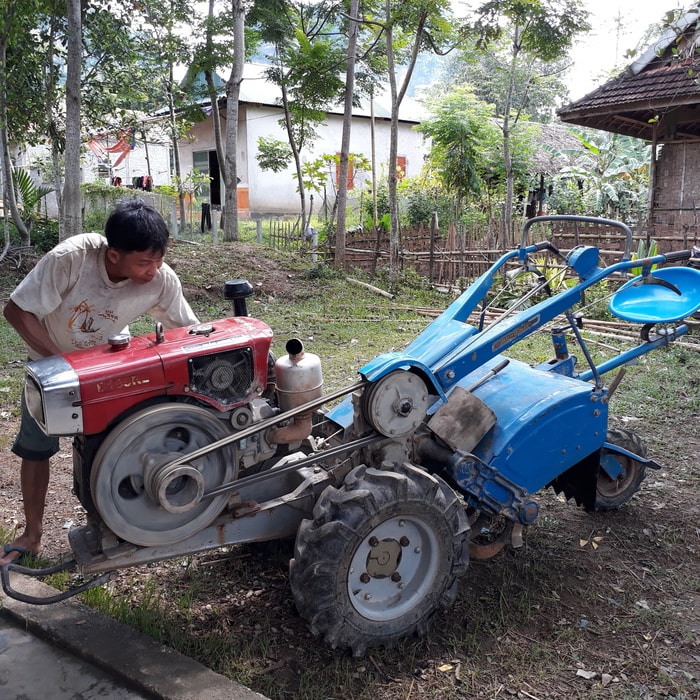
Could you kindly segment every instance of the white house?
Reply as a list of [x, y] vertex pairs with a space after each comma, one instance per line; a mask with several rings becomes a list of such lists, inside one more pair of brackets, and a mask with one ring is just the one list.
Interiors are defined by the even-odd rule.
[[[239, 107], [238, 157], [237, 166], [239, 180], [238, 191], [239, 211], [240, 215], [293, 214], [300, 210], [293, 163], [283, 172], [262, 171], [257, 163], [258, 139], [271, 137], [286, 142], [286, 134], [279, 122], [283, 115], [279, 100], [279, 88], [265, 78], [264, 72], [269, 66], [247, 63], [241, 88]], [[350, 152], [362, 155], [375, 164], [377, 176], [385, 178], [389, 152], [390, 104], [388, 93], [374, 98], [372, 105], [368, 99], [354, 111], [351, 137]], [[210, 200], [211, 205], [223, 204], [224, 196], [216, 151], [211, 112], [205, 120], [195, 125], [186, 138], [180, 142], [180, 157], [184, 176], [194, 169], [211, 177]], [[426, 116], [426, 110], [417, 102], [407, 97], [403, 101], [399, 115], [398, 166], [401, 175], [413, 176], [420, 172], [428, 146], [422, 135], [413, 128]], [[323, 154], [336, 154], [340, 152], [342, 128], [342, 106], [329, 108], [326, 121], [317, 128], [318, 138], [302, 156], [303, 160], [313, 160]], [[353, 179], [354, 189], [358, 189], [362, 180], [371, 178], [371, 173], [358, 171]], [[222, 99], [221, 128], [225, 134], [225, 99]], [[325, 192], [331, 205], [335, 190], [330, 184]], [[319, 202], [315, 206], [315, 212], [323, 204]]]
[[[257, 162], [258, 139], [271, 137], [287, 143], [286, 133], [279, 122], [283, 115], [279, 100], [279, 88], [265, 78], [265, 71], [269, 66], [247, 63], [241, 88], [239, 107], [238, 155], [238, 200], [240, 216], [291, 215], [299, 212], [299, 199], [293, 162], [284, 172], [262, 171]], [[90, 136], [82, 153], [81, 182], [99, 182], [137, 189], [172, 183], [172, 152], [167, 137], [158, 126], [162, 115], [145, 118], [140, 126]], [[390, 99], [387, 91], [354, 109], [350, 152], [362, 155], [373, 164], [378, 181], [386, 181], [390, 130]], [[224, 204], [224, 193], [215, 146], [214, 132], [210, 104], [205, 101], [201, 106], [208, 116], [196, 124], [180, 142], [180, 157], [183, 179], [195, 171], [210, 176], [211, 183], [206, 194], [211, 205]], [[418, 175], [429, 147], [422, 136], [414, 127], [428, 114], [422, 104], [405, 96], [399, 113], [398, 166], [400, 177]], [[339, 154], [342, 134], [342, 105], [329, 108], [326, 120], [317, 129], [318, 138], [302, 155], [303, 160], [313, 160], [323, 154]], [[49, 160], [47, 146], [27, 148], [19, 155], [16, 164], [30, 169], [39, 181], [43, 168], [38, 165]], [[326, 206], [333, 206], [337, 173], [332, 172], [325, 192]], [[358, 193], [363, 182], [371, 178], [371, 173], [358, 170], [353, 173], [351, 187]], [[220, 83], [221, 130], [225, 133], [226, 110], [222, 79]], [[47, 201], [49, 215], [57, 215], [54, 196], [48, 196]], [[315, 194], [314, 211], [318, 213], [324, 202]], [[349, 192], [349, 204], [353, 204], [353, 195]]]
[[[136, 131], [122, 142], [119, 133], [106, 132], [91, 136], [81, 154], [81, 183], [101, 182], [105, 184], [118, 184], [124, 188], [133, 187], [143, 190], [150, 190], [153, 186], [171, 184], [171, 148], [159, 128], [150, 125], [147, 131]], [[37, 183], [53, 187], [51, 176], [50, 148], [46, 143], [34, 146], [25, 146], [19, 149], [13, 160], [15, 166], [25, 168]], [[53, 218], [58, 216], [55, 192], [51, 191], [44, 199], [42, 206], [45, 214]]]

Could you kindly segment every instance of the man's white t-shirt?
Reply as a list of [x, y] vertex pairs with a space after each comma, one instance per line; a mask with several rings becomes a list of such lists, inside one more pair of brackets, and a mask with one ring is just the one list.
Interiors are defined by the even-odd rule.
[[[9, 297], [17, 306], [37, 317], [55, 344], [64, 352], [105, 343], [111, 335], [122, 332], [136, 318], [147, 312], [167, 328], [186, 326], [199, 322], [183, 295], [180, 281], [172, 269], [164, 262], [152, 281], [142, 285], [127, 280], [112, 283], [106, 272], [105, 258], [108, 245], [105, 237], [96, 233], [87, 233], [68, 238], [44, 256]], [[30, 348], [30, 359], [37, 359], [34, 355]]]

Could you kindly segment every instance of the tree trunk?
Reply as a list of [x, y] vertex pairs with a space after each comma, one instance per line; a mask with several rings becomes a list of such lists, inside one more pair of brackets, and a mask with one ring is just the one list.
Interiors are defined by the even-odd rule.
[[[210, 100], [212, 125], [213, 126], [215, 146], [221, 177], [224, 181], [225, 190], [226, 192], [225, 151], [221, 131], [221, 118], [218, 99], [218, 92], [213, 79], [213, 72], [208, 64], [204, 69], [204, 75]], [[207, 56], [213, 56], [213, 30], [215, 19], [214, 12], [215, 4], [215, 0], [209, 0], [208, 13], [208, 21], [206, 31], [206, 48]], [[225, 217], [221, 223], [225, 227], [226, 222]], [[216, 235], [217, 231], [214, 231], [214, 240], [217, 240]]]
[[[173, 149], [173, 163], [178, 192], [179, 216], [181, 228], [185, 229], [186, 221], [186, 214], [179, 146], [179, 137], [174, 102], [173, 90], [174, 80], [173, 66], [171, 62], [169, 69], [169, 76], [167, 88], [167, 97], [171, 145]], [[172, 236], [177, 237], [177, 231], [172, 231]]]
[[386, 35], [387, 64], [390, 89], [391, 105], [390, 136], [388, 168], [388, 200], [390, 219], [389, 246], [389, 262], [390, 282], [394, 282], [398, 276], [399, 268], [399, 216], [397, 194], [397, 178], [396, 167], [397, 163], [398, 119], [398, 111], [399, 107], [393, 46], [393, 28], [391, 24], [391, 0], [386, 0], [386, 16], [387, 20]]
[[302, 169], [301, 156], [295, 139], [293, 133], [288, 97], [285, 84], [282, 80], [280, 87], [282, 94], [282, 101], [286, 131], [294, 159], [300, 199], [301, 213], [301, 229], [300, 234], [303, 239], [307, 224], [306, 197]]
[[346, 258], [345, 254], [346, 240], [346, 224], [348, 188], [349, 154], [353, 109], [354, 77], [355, 68], [358, 27], [357, 17], [359, 13], [359, 0], [351, 0], [349, 14], [347, 60], [344, 111], [340, 155], [338, 191], [336, 200], [337, 212], [337, 222], [335, 256], [335, 266], [343, 270], [346, 270]]
[[516, 26], [512, 51], [510, 71], [502, 125], [504, 166], [506, 181], [506, 191], [503, 220], [503, 236], [502, 245], [504, 249], [508, 248], [513, 242], [514, 177], [512, 161], [511, 142], [512, 130], [517, 124], [518, 116], [513, 119], [511, 125], [511, 112], [513, 105], [513, 94], [517, 64], [521, 41], [521, 30]]
[[7, 124], [7, 44], [10, 27], [9, 21], [12, 15], [5, 18], [5, 24], [0, 39], [0, 162], [2, 174], [4, 206], [5, 210], [9, 209], [12, 219], [20, 235], [20, 244], [29, 246], [30, 242], [29, 232], [20, 216], [15, 197], [12, 174], [12, 166], [9, 151]]
[[393, 283], [398, 276], [399, 268], [399, 236], [400, 226], [397, 190], [398, 179], [397, 172], [398, 137], [398, 125], [399, 109], [411, 79], [418, 55], [424, 28], [428, 15], [426, 10], [422, 13], [416, 28], [411, 55], [405, 68], [406, 72], [400, 89], [397, 89], [395, 60], [393, 46], [393, 32], [391, 10], [391, 0], [386, 0], [385, 4], [386, 22], [385, 30], [386, 38], [387, 62], [391, 99], [390, 140], [388, 171], [388, 194], [390, 214], [390, 279]]
[[54, 105], [57, 86], [59, 82], [58, 75], [58, 69], [54, 61], [57, 28], [58, 18], [54, 14], [51, 19], [44, 66], [45, 77], [45, 113], [47, 128], [51, 149], [51, 176], [56, 202], [59, 222], [59, 240], [63, 240], [65, 236], [64, 225], [62, 217], [63, 205], [63, 185], [59, 127], [56, 121]]
[[76, 235], [82, 232], [82, 214], [80, 184], [81, 180], [80, 154], [81, 134], [81, 99], [82, 43], [81, 8], [80, 0], [67, 0], [67, 15], [68, 25], [66, 71], [66, 143], [64, 156], [65, 168], [63, 196], [63, 237]]
[[232, 0], [232, 7], [234, 23], [234, 53], [231, 73], [226, 85], [227, 107], [226, 132], [226, 152], [224, 160], [225, 208], [224, 241], [235, 241], [239, 240], [237, 188], [238, 181], [237, 170], [238, 130], [239, 100], [245, 60], [245, 9], [243, 0]]

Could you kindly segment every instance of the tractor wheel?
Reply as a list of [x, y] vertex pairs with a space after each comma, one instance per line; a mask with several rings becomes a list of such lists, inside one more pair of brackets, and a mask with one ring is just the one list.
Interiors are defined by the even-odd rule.
[[456, 597], [459, 577], [465, 573], [468, 561], [469, 526], [463, 507], [445, 482], [407, 463], [395, 470], [381, 470], [359, 466], [347, 476], [341, 488], [327, 487], [315, 505], [312, 520], [303, 520], [297, 534], [294, 556], [290, 563], [290, 582], [297, 609], [315, 635], [322, 636], [334, 648], [349, 648], [355, 657], [361, 657], [370, 646], [393, 646], [401, 638], [409, 634], [426, 635], [431, 617], [437, 609], [451, 607]]
[[[613, 457], [619, 462], [624, 471], [617, 479], [611, 479], [601, 466], [600, 466], [596, 487], [596, 497], [594, 509], [598, 511], [607, 511], [616, 509], [625, 503], [638, 491], [646, 473], [645, 465], [637, 461], [615, 452], [603, 450], [603, 453]], [[640, 456], [646, 457], [647, 451], [639, 436], [630, 431], [622, 429], [610, 429], [607, 434], [607, 442], [614, 444]]]

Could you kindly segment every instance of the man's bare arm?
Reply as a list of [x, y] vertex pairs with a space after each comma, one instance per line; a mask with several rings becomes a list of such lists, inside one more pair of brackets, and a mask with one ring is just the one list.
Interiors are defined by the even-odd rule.
[[55, 345], [37, 318], [33, 314], [23, 310], [10, 299], [4, 309], [4, 317], [33, 351], [44, 357], [53, 355], [57, 355], [61, 353], [60, 349]]

